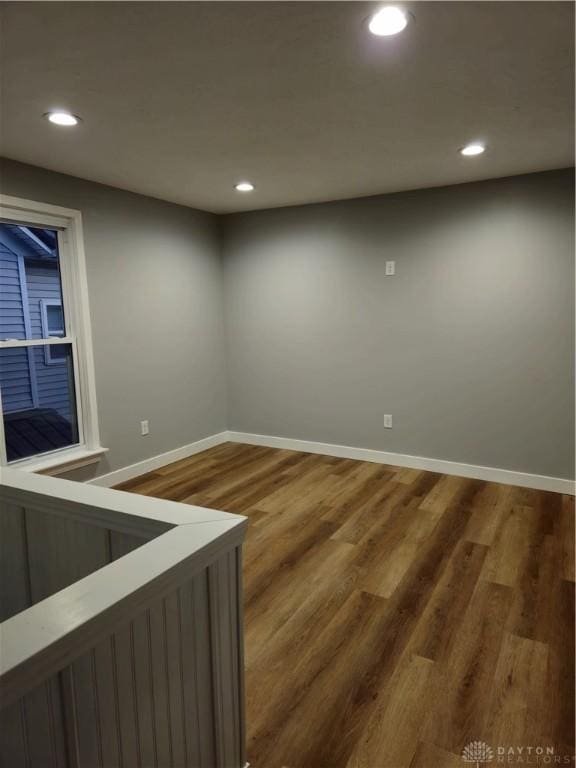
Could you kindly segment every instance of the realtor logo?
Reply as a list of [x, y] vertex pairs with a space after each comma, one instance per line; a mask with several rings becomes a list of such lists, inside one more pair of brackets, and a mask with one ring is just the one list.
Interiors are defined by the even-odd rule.
[[473, 741], [466, 745], [462, 753], [462, 758], [464, 762], [476, 764], [476, 768], [480, 768], [480, 764], [489, 763], [494, 759], [494, 753], [491, 747], [486, 743], [482, 741]]

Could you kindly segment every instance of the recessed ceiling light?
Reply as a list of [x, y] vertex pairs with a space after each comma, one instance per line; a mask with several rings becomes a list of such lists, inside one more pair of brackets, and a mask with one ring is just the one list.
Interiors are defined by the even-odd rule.
[[234, 185], [234, 187], [237, 191], [242, 192], [250, 192], [254, 190], [255, 188], [253, 184], [247, 181], [243, 181]]
[[68, 127], [77, 125], [81, 119], [76, 116], [70, 113], [61, 111], [53, 111], [45, 114], [45, 117], [52, 123], [60, 126], [64, 126]]
[[485, 146], [480, 143], [472, 143], [465, 146], [459, 150], [462, 155], [467, 156], [473, 156], [481, 154], [485, 151]]
[[402, 31], [408, 24], [408, 15], [398, 7], [394, 6], [385, 6], [371, 17], [368, 26], [371, 33], [378, 36], [390, 36], [395, 35]]

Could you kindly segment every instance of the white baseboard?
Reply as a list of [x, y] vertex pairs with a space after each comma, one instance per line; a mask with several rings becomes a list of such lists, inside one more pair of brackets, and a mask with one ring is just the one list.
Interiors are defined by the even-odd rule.
[[171, 451], [161, 454], [90, 480], [90, 484], [107, 487], [111, 487], [156, 469], [226, 442], [233, 442], [264, 446], [359, 460], [430, 471], [493, 482], [574, 495], [576, 491], [576, 484], [573, 480], [531, 474], [503, 469], [473, 465], [438, 459], [406, 455], [370, 449], [248, 433], [229, 431], [224, 431]]
[[164, 466], [229, 441], [229, 432], [222, 432], [173, 450], [163, 453], [93, 479], [87, 482], [91, 484], [106, 487], [114, 486]]
[[424, 470], [493, 482], [574, 495], [576, 491], [576, 484], [573, 480], [531, 474], [503, 469], [473, 465], [437, 459], [406, 455], [376, 450], [263, 435], [230, 431], [226, 434], [229, 441], [298, 451], [366, 461]]

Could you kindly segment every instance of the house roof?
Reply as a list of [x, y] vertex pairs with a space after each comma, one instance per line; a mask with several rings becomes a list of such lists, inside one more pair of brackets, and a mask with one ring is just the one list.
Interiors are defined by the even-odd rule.
[[47, 408], [36, 408], [27, 410], [12, 412], [5, 412], [4, 417], [4, 427], [7, 453], [10, 461], [70, 446], [74, 442], [73, 431], [70, 422], [53, 409]]
[[26, 258], [48, 259], [53, 260], [58, 258], [57, 243], [57, 236], [55, 231], [48, 229], [35, 228], [12, 224], [3, 224], [0, 228], [0, 239], [12, 250], [16, 250], [22, 254]]

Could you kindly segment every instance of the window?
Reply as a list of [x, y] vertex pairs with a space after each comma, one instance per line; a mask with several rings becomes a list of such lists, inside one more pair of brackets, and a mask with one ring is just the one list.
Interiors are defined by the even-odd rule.
[[31, 469], [69, 468], [95, 460], [104, 452], [99, 443], [81, 219], [80, 212], [0, 195], [0, 463]]
[[[65, 336], [64, 325], [64, 319], [61, 301], [53, 299], [40, 299], [40, 304], [42, 328], [44, 338], [54, 337], [61, 338]], [[62, 363], [65, 359], [64, 348], [59, 346], [54, 346], [48, 345], [45, 350], [45, 363], [49, 365]]]

